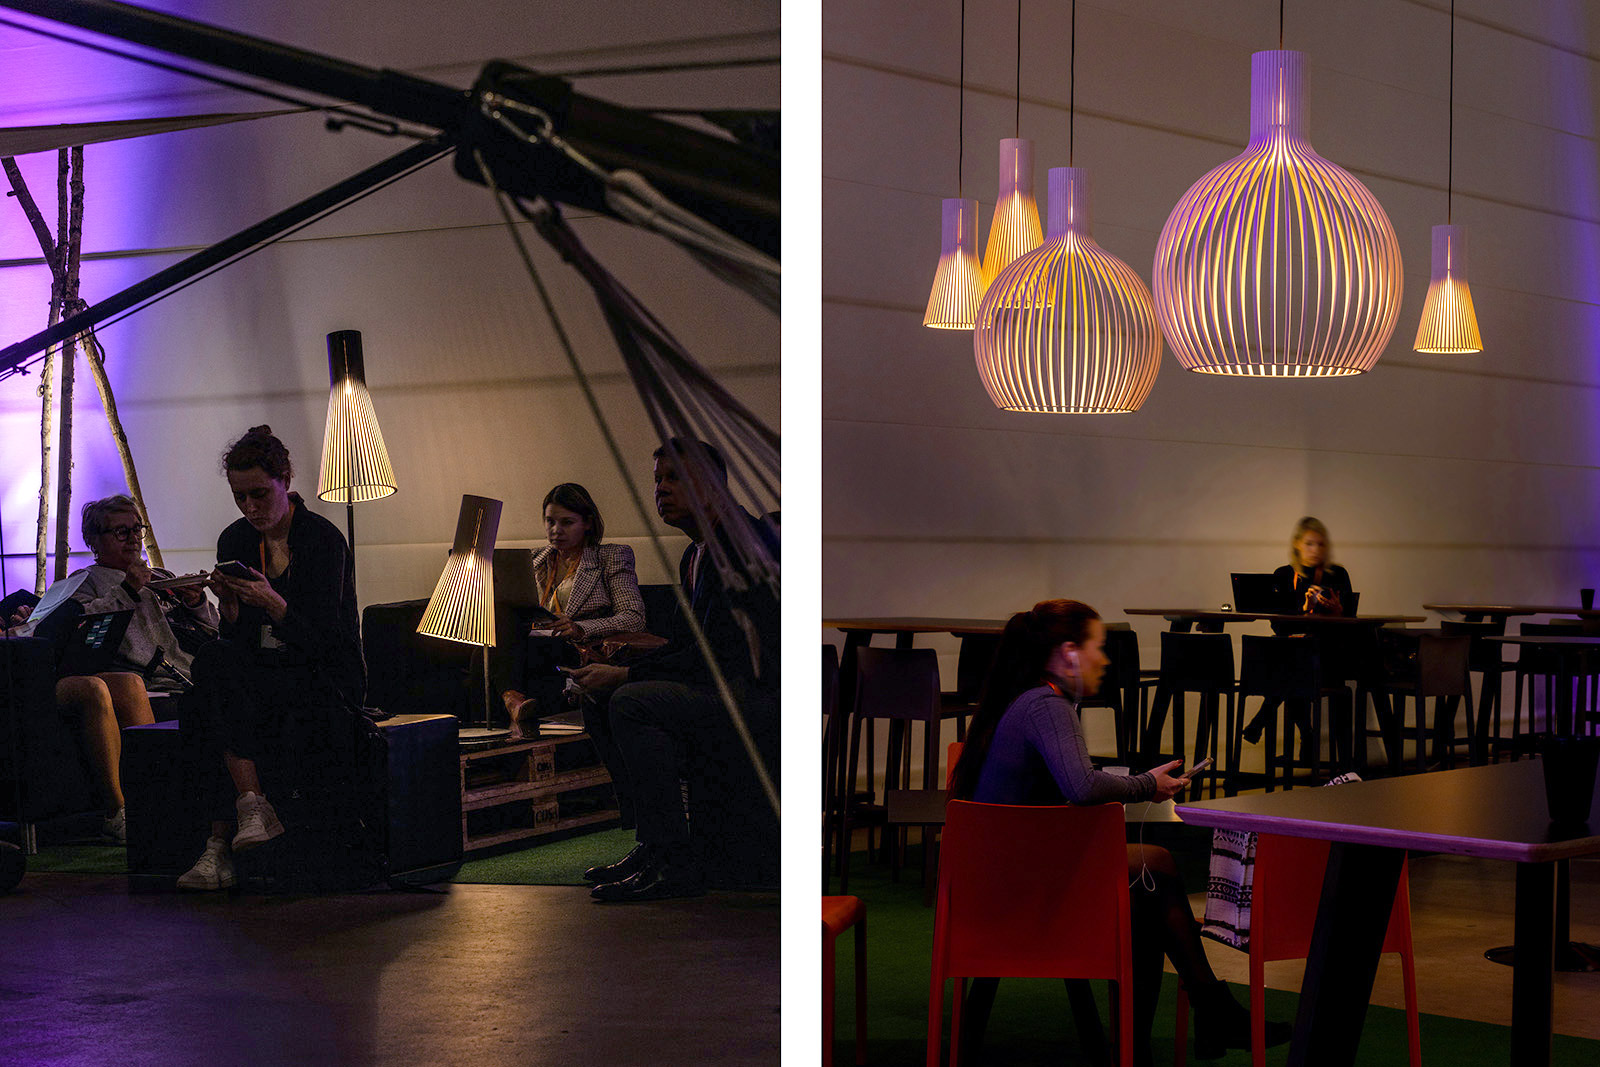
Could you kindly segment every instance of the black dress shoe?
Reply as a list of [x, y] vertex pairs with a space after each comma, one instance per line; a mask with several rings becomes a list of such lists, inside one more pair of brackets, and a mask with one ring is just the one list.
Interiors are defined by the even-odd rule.
[[622, 902], [645, 901], [704, 895], [705, 890], [704, 881], [698, 869], [690, 866], [651, 863], [637, 873], [620, 881], [596, 885], [590, 892], [594, 899], [607, 902]]
[[597, 883], [608, 883], [621, 881], [637, 873], [647, 865], [649, 857], [649, 850], [647, 844], [639, 843], [622, 859], [611, 864], [593, 867], [585, 870], [583, 876], [586, 881]]

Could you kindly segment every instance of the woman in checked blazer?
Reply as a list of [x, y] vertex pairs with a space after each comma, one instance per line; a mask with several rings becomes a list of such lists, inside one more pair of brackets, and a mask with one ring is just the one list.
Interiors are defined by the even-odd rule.
[[531, 632], [522, 626], [512, 641], [509, 683], [502, 687], [502, 697], [516, 732], [523, 722], [560, 710], [564, 679], [556, 668], [578, 662], [574, 645], [613, 633], [644, 631], [646, 624], [644, 603], [638, 587], [633, 551], [628, 546], [602, 543], [604, 528], [602, 517], [587, 490], [577, 483], [562, 483], [544, 497], [543, 510], [549, 547], [539, 552], [533, 563], [541, 606], [556, 618]]

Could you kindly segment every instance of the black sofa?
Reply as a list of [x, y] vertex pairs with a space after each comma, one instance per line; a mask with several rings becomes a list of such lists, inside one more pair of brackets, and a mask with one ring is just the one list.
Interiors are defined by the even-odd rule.
[[[368, 703], [389, 712], [410, 714], [451, 713], [468, 722], [481, 722], [484, 710], [480, 653], [468, 646], [427, 638], [415, 633], [426, 603], [425, 599], [367, 606], [363, 614], [363, 638], [368, 670]], [[726, 760], [721, 767], [691, 751], [689, 787], [693, 799], [697, 841], [711, 884], [721, 887], [775, 887], [779, 882], [779, 824], [761, 793], [755, 775], [740, 763], [730, 774]], [[648, 620], [664, 620], [677, 609], [672, 585], [641, 585]], [[501, 715], [497, 700], [491, 702], [497, 715]]]

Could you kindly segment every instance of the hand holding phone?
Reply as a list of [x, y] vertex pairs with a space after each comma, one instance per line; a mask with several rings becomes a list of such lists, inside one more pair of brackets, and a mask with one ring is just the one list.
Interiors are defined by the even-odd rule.
[[226, 577], [249, 581], [258, 579], [256, 573], [242, 562], [229, 560], [218, 563], [216, 570]]
[[1212, 766], [1214, 761], [1212, 757], [1207, 757], [1191, 768], [1185, 770], [1178, 776], [1187, 779], [1191, 779], [1195, 775], [1202, 772]]

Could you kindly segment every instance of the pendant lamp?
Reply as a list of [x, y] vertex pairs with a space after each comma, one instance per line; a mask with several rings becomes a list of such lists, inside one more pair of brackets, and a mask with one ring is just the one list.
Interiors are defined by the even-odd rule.
[[995, 406], [1012, 411], [1080, 414], [1135, 412], [1149, 395], [1160, 365], [1161, 339], [1151, 297], [1142, 279], [1124, 262], [1104, 251], [1090, 234], [1088, 173], [1080, 167], [1050, 169], [1048, 193], [1049, 236], [1041, 247], [1010, 264], [990, 286], [980, 303], [973, 348], [980, 378]]
[[1350, 173], [1319, 156], [1307, 140], [1303, 52], [1280, 50], [1253, 54], [1250, 138], [1244, 153], [1212, 170], [1193, 185], [1173, 209], [1158, 240], [1153, 271], [1154, 301], [1161, 328], [1182, 367], [1197, 372], [1252, 376], [1313, 377], [1353, 375], [1372, 369], [1389, 341], [1397, 319], [1403, 279], [1400, 253], [1392, 226], [1375, 197]]
[[[1150, 392], [1160, 365], [1161, 339], [1149, 291], [1140, 277], [1123, 261], [1101, 249], [1090, 234], [1090, 181], [1087, 170], [1070, 166], [1048, 171], [1048, 236], [1042, 246], [1011, 263], [990, 285], [979, 306], [973, 350], [980, 377], [995, 406], [1012, 411], [1082, 414], [1123, 413], [1138, 410]], [[1072, 158], [1072, 128], [1074, 79], [1069, 77], [1069, 162]], [[1072, 52], [1075, 67], [1075, 7], [1073, 3]]]
[[1042, 240], [1039, 215], [1033, 190], [1033, 142], [1020, 137], [1020, 73], [1022, 9], [1018, 0], [1017, 11], [1017, 81], [1015, 125], [1016, 137], [1001, 140], [999, 154], [999, 181], [995, 211], [990, 224], [988, 241], [982, 265], [984, 285], [988, 286], [1014, 260], [1038, 247]]
[[977, 308], [984, 286], [981, 263], [977, 255], [978, 204], [976, 200], [962, 198], [962, 168], [964, 137], [964, 16], [965, 2], [961, 6], [961, 44], [958, 89], [958, 197], [942, 200], [941, 252], [923, 322], [923, 326], [946, 329], [972, 329]]
[[1453, 179], [1453, 70], [1455, 14], [1452, 0], [1451, 9], [1449, 95], [1449, 131], [1447, 155], [1447, 224], [1432, 227], [1430, 282], [1414, 345], [1414, 351], [1437, 354], [1468, 354], [1483, 350], [1472, 298], [1467, 282], [1465, 228], [1452, 225]]

